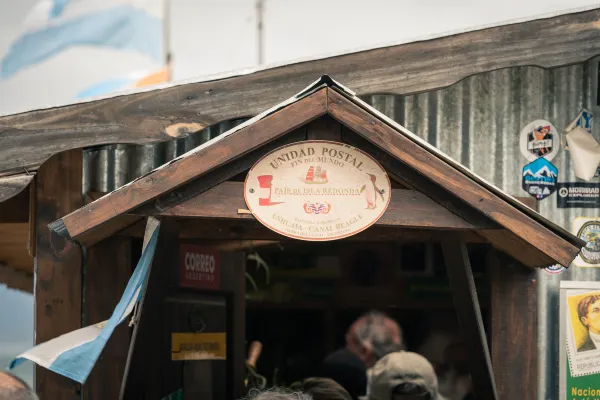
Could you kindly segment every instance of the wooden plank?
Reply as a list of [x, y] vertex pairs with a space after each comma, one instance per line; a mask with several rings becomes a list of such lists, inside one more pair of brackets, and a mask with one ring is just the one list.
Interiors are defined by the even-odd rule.
[[79, 236], [99, 226], [113, 218], [204, 175], [212, 172], [218, 167], [234, 160], [261, 146], [286, 134], [324, 114], [326, 110], [326, 89], [323, 89], [271, 115], [216, 142], [212, 145], [169, 164], [147, 176], [136, 181], [62, 218], [62, 222], [71, 237], [75, 239]]
[[469, 345], [469, 359], [474, 391], [477, 398], [493, 400], [498, 399], [486, 336], [466, 244], [461, 238], [455, 235], [446, 237], [442, 242], [442, 249], [447, 270], [453, 293], [455, 306], [464, 339]]
[[497, 249], [511, 256], [525, 265], [536, 268], [543, 268], [556, 263], [552, 258], [537, 250], [536, 247], [526, 242], [517, 236], [505, 230], [490, 230], [484, 231], [483, 230], [477, 232], [488, 241]]
[[532, 245], [551, 258], [564, 265], [569, 265], [576, 256], [580, 249], [557, 235], [462, 173], [433, 154], [341, 95], [334, 90], [328, 90], [328, 112], [339, 121], [403, 163], [435, 182], [450, 193]]
[[112, 219], [96, 229], [91, 230], [79, 236], [76, 241], [86, 247], [91, 246], [112, 235], [118, 234], [118, 232], [138, 222], [143, 222], [143, 218], [139, 216], [126, 214]]
[[515, 197], [515, 199], [519, 201], [528, 207], [537, 212], [538, 211], [538, 207], [537, 200], [533, 197], [530, 196], [526, 197]]
[[[17, 195], [23, 191], [30, 184], [34, 177], [34, 174], [25, 173], [25, 174], [12, 175], [0, 177], [0, 203], [1, 203]], [[0, 138], [2, 137], [0, 134]], [[42, 162], [46, 159], [46, 157]], [[51, 156], [52, 154], [48, 155]], [[1, 128], [0, 131], [1, 134]]]
[[165, 357], [171, 355], [166, 351], [164, 333], [165, 299], [167, 292], [173, 261], [178, 259], [179, 253], [176, 223], [171, 219], [166, 219], [160, 223], [158, 239], [154, 256], [150, 269], [145, 292], [138, 306], [138, 319], [134, 327], [125, 369], [121, 390], [120, 399], [142, 399], [146, 398], [159, 399], [171, 392], [163, 393], [163, 388], [170, 382], [166, 382], [162, 374], [165, 367]]
[[[122, 296], [132, 272], [132, 244], [130, 238], [114, 236], [86, 249], [85, 276], [84, 326], [88, 326], [109, 319], [115, 307]], [[130, 334], [130, 329], [125, 322], [116, 328], [83, 387], [84, 398], [93, 400], [100, 399], [118, 399], [129, 346]]]
[[491, 289], [491, 357], [499, 398], [504, 400], [519, 399], [537, 399], [537, 394], [538, 365], [537, 316], [537, 289], [536, 272], [524, 267], [517, 262], [496, 251], [490, 251], [487, 262]]
[[583, 12], [469, 32], [435, 39], [396, 45], [304, 62], [210, 81], [181, 84], [174, 84], [170, 87], [55, 108], [33, 111], [0, 118], [0, 136], [4, 145], [0, 149], [0, 171], [20, 170], [23, 166], [33, 170], [53, 154], [67, 149], [115, 143], [149, 143], [183, 136], [221, 121], [254, 115], [293, 95], [325, 72], [350, 87], [359, 95], [382, 93], [406, 94], [427, 91], [450, 85], [473, 74], [510, 67], [535, 65], [549, 68], [586, 61], [600, 51], [600, 32], [595, 24], [600, 17], [598, 9]]
[[[386, 211], [375, 225], [380, 226], [443, 229], [468, 230], [483, 228], [475, 226], [459, 217], [421, 193], [415, 191], [402, 189], [393, 189], [390, 203]], [[250, 214], [237, 213], [239, 209], [247, 209], [243, 195], [244, 184], [240, 182], [224, 182], [185, 202], [175, 206], [159, 214], [163, 216], [205, 218], [238, 219], [255, 220], [254, 216]], [[484, 228], [493, 228], [497, 226], [489, 222]]]
[[[36, 195], [36, 236], [35, 279], [35, 341], [39, 344], [81, 327], [82, 287], [82, 278], [81, 251], [79, 246], [48, 230], [47, 224], [63, 215], [82, 206], [82, 150], [73, 150], [58, 154], [43, 164], [37, 174]], [[42, 399], [71, 400], [79, 397], [80, 385], [73, 381], [41, 367], [36, 367], [35, 374], [36, 390]]]

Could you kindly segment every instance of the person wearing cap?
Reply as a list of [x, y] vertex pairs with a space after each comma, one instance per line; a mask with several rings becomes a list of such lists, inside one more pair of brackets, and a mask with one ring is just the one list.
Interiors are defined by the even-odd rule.
[[5, 371], [0, 371], [0, 400], [38, 400], [37, 396], [23, 380]]
[[370, 400], [444, 400], [438, 391], [438, 381], [433, 367], [426, 358], [416, 353], [402, 351], [389, 354], [381, 359], [370, 369], [368, 374], [369, 380], [367, 390], [367, 395], [362, 399]]
[[338, 350], [326, 357], [323, 363], [321, 376], [332, 379], [338, 383], [350, 394], [353, 399], [357, 399], [366, 393], [367, 383], [367, 369], [372, 367], [378, 360], [387, 354], [405, 349], [404, 347], [401, 328], [395, 321], [383, 313], [375, 311], [370, 311], [359, 318], [349, 328], [346, 335], [346, 347]]

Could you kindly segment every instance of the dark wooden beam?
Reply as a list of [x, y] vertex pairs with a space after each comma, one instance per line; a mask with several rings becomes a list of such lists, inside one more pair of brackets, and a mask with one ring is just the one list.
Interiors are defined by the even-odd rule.
[[[497, 228], [496, 224], [490, 222], [485, 226], [476, 226], [459, 217], [421, 193], [411, 190], [393, 189], [390, 203], [387, 210], [375, 225], [380, 226], [414, 228], [469, 230], [486, 228], [490, 229]], [[205, 218], [255, 220], [252, 214], [238, 213], [238, 210], [247, 208], [243, 196], [244, 184], [240, 182], [224, 182], [184, 202], [166, 210], [157, 215], [184, 218]]]
[[491, 323], [490, 327], [491, 337], [491, 359], [499, 397], [504, 400], [519, 399], [537, 399], [537, 391], [538, 368], [537, 311], [537, 283], [535, 271], [525, 267], [509, 257], [496, 251], [489, 251], [487, 263], [491, 294]]
[[[132, 247], [131, 238], [119, 236], [114, 236], [86, 249], [85, 272], [85, 280], [84, 325], [87, 326], [109, 319], [115, 307], [120, 300], [126, 287], [132, 272]], [[84, 399], [118, 399], [120, 391], [129, 346], [130, 330], [126, 322], [117, 327], [111, 336], [83, 387]]]
[[[80, 247], [46, 228], [49, 222], [82, 206], [82, 150], [74, 150], [57, 154], [41, 166], [36, 178], [36, 221], [35, 294], [35, 338], [36, 344], [42, 343], [74, 330], [81, 328], [82, 294], [82, 256]], [[70, 400], [79, 398], [80, 384], [41, 367], [36, 367], [35, 372], [36, 390], [42, 399]]]
[[307, 125], [307, 140], [325, 140], [337, 142], [341, 142], [342, 132], [342, 125], [331, 117], [326, 115]]
[[[530, 244], [549, 257], [564, 265], [569, 265], [579, 252], [580, 248], [559, 236], [475, 181], [422, 146], [418, 144], [340, 94], [331, 88], [328, 92], [328, 113], [343, 124], [405, 165], [434, 182], [453, 196]], [[535, 267], [548, 266], [547, 265], [528, 265]]]
[[[53, 225], [66, 232], [73, 239], [93, 230], [110, 220], [160, 196], [166, 194], [202, 176], [214, 173], [220, 166], [229, 163], [325, 114], [326, 110], [326, 88], [321, 90], [226, 137], [205, 148], [169, 164], [147, 176], [135, 181], [100, 199], [64, 217]], [[223, 180], [228, 179], [226, 175]]]
[[454, 297], [455, 306], [464, 339], [468, 346], [470, 363], [474, 392], [477, 398], [489, 400], [497, 400], [498, 396], [495, 384], [487, 341], [474, 281], [467, 248], [464, 240], [457, 236], [447, 236], [442, 242], [442, 249], [445, 262]]
[[354, 90], [359, 95], [382, 93], [404, 94], [428, 91], [450, 85], [473, 74], [510, 67], [531, 65], [549, 68], [586, 61], [600, 53], [600, 32], [595, 25], [600, 16], [598, 10], [582, 12], [480, 30], [434, 39], [379, 48], [299, 63], [211, 81], [174, 85], [170, 87], [55, 108], [32, 111], [0, 118], [0, 171], [22, 171], [23, 167], [33, 170], [53, 154], [69, 149], [116, 143], [149, 143], [183, 136], [224, 120], [255, 115], [293, 95], [323, 74], [328, 74]]
[[4, 202], [0, 202], [0, 223], [18, 223], [23, 222], [27, 223], [29, 220], [29, 210], [30, 190], [27, 188]]
[[[190, 219], [177, 219], [179, 234], [180, 239], [224, 240], [272, 241], [286, 241], [290, 239], [267, 228], [259, 222], [253, 219], [222, 220], [194, 218]], [[437, 242], [449, 232], [445, 230], [421, 229], [404, 229], [396, 227], [382, 227], [372, 226], [366, 230], [343, 240], [356, 241], [387, 241], [410, 242]], [[138, 223], [120, 232], [119, 236], [142, 237], [145, 229], [142, 224]], [[486, 240], [475, 232], [466, 230], [460, 233], [468, 243], [486, 243]]]

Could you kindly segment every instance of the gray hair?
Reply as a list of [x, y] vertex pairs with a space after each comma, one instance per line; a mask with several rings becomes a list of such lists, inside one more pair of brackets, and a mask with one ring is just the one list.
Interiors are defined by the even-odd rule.
[[17, 388], [0, 388], [0, 400], [39, 400], [37, 395], [33, 391], [26, 387], [19, 387]]
[[312, 397], [309, 395], [300, 391], [292, 391], [281, 388], [276, 388], [276, 387], [264, 391], [252, 390], [246, 398], [246, 400], [312, 400]]
[[20, 378], [6, 371], [0, 371], [0, 400], [38, 400], [38, 398], [34, 391], [30, 389], [27, 383]]
[[376, 311], [370, 311], [357, 320], [351, 329], [353, 334], [358, 342], [364, 345], [368, 345], [371, 349], [375, 360], [380, 359], [388, 354], [399, 351], [404, 350], [402, 331], [399, 325], [384, 313]]

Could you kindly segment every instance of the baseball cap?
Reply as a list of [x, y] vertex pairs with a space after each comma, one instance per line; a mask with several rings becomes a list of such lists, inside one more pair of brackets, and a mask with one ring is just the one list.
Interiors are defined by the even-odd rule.
[[403, 351], [389, 354], [378, 361], [368, 372], [369, 378], [367, 393], [367, 399], [372, 400], [418, 399], [425, 400], [438, 400], [438, 384], [436, 375], [433, 367], [426, 358], [416, 353]]

